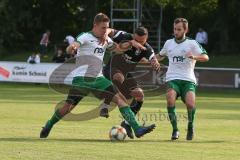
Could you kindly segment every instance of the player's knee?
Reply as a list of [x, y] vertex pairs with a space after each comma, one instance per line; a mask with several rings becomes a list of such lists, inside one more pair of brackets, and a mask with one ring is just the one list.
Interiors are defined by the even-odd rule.
[[144, 99], [144, 93], [142, 89], [141, 88], [137, 88], [133, 90], [132, 89], [131, 94], [134, 98], [135, 97], [136, 100], [139, 101], [143, 101]]
[[175, 101], [167, 100], [167, 106], [175, 106]]
[[195, 107], [195, 105], [194, 101], [186, 101], [185, 103], [188, 109], [189, 107], [191, 110], [191, 108]]
[[115, 73], [117, 74], [114, 74], [112, 79], [121, 83], [123, 83], [124, 79], [124, 78], [123, 74], [119, 73]]
[[166, 97], [167, 101], [167, 105], [170, 106], [175, 106], [176, 96], [176, 92], [172, 90], [170, 90], [169, 92], [168, 90]]

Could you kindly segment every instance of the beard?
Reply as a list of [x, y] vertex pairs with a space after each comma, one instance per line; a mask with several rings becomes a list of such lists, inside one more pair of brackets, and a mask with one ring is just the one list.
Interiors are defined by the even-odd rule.
[[183, 40], [185, 37], [184, 33], [183, 35], [178, 36], [178, 38], [175, 34], [175, 39], [179, 41]]

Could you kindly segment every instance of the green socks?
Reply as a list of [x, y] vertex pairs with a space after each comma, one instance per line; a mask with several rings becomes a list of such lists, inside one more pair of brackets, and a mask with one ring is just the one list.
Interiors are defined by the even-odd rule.
[[[176, 110], [175, 106], [173, 107], [167, 107], [168, 113], [169, 118], [173, 128], [173, 130], [178, 130], [177, 125], [177, 121]], [[196, 108], [194, 107], [195, 108], [187, 109], [188, 113], [188, 129], [193, 129], [193, 125], [195, 116]]]
[[48, 128], [52, 128], [54, 124], [58, 122], [62, 117], [59, 113], [59, 112], [57, 109], [53, 115], [50, 120], [49, 119], [46, 125]]
[[134, 131], [138, 129], [140, 127], [137, 121], [136, 120], [134, 113], [132, 112], [129, 106], [127, 106], [119, 108], [120, 111], [123, 117], [129, 124], [133, 129]]
[[175, 106], [171, 107], [168, 106], [167, 108], [168, 112], [168, 114], [172, 127], [174, 131], [177, 131], [178, 130], [177, 125], [177, 121], [176, 110]]
[[196, 108], [194, 107], [190, 109], [188, 109], [188, 129], [193, 129], [193, 124], [195, 116]]

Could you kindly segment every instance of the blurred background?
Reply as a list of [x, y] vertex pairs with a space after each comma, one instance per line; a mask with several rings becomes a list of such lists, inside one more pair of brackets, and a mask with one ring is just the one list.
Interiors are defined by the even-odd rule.
[[136, 26], [143, 25], [149, 29], [149, 42], [154, 48], [157, 53], [160, 49], [167, 39], [172, 37], [172, 33], [173, 20], [177, 17], [184, 17], [188, 19], [190, 27], [188, 37], [195, 39], [197, 33], [200, 27], [208, 34], [208, 42], [206, 48], [211, 58], [215, 58], [216, 62], [211, 61], [201, 65], [217, 67], [239, 67], [237, 60], [240, 53], [240, 42], [239, 40], [240, 34], [239, 30], [240, 26], [240, 1], [238, 0], [145, 0], [78, 0], [11, 0], [0, 0], [0, 60], [21, 61], [26, 61], [27, 57], [32, 53], [40, 52], [39, 44], [42, 37], [46, 30], [50, 31], [48, 50], [46, 58], [42, 58], [40, 62], [49, 62], [57, 51], [57, 45], [61, 44], [67, 35], [71, 35], [75, 37], [81, 32], [90, 30], [92, 26], [92, 20], [96, 13], [102, 12], [111, 17], [111, 26], [117, 29], [133, 32]]

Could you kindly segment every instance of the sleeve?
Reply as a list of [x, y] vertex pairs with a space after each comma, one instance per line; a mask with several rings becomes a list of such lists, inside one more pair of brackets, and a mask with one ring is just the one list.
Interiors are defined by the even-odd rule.
[[148, 49], [146, 51], [147, 53], [145, 57], [147, 59], [150, 61], [155, 55], [153, 48], [152, 48], [148, 43], [146, 47]]
[[118, 43], [131, 40], [133, 39], [132, 34], [128, 33], [124, 31], [121, 31], [115, 30], [114, 34], [113, 39], [114, 42]]
[[82, 44], [86, 43], [86, 33], [82, 33], [78, 35], [76, 39], [76, 42], [80, 43], [80, 45], [84, 45]]
[[160, 56], [167, 56], [168, 55], [167, 50], [167, 45], [168, 41], [166, 41], [163, 47], [159, 53]]
[[206, 50], [200, 45], [197, 41], [193, 40], [192, 47], [192, 52], [194, 55], [207, 54]]

